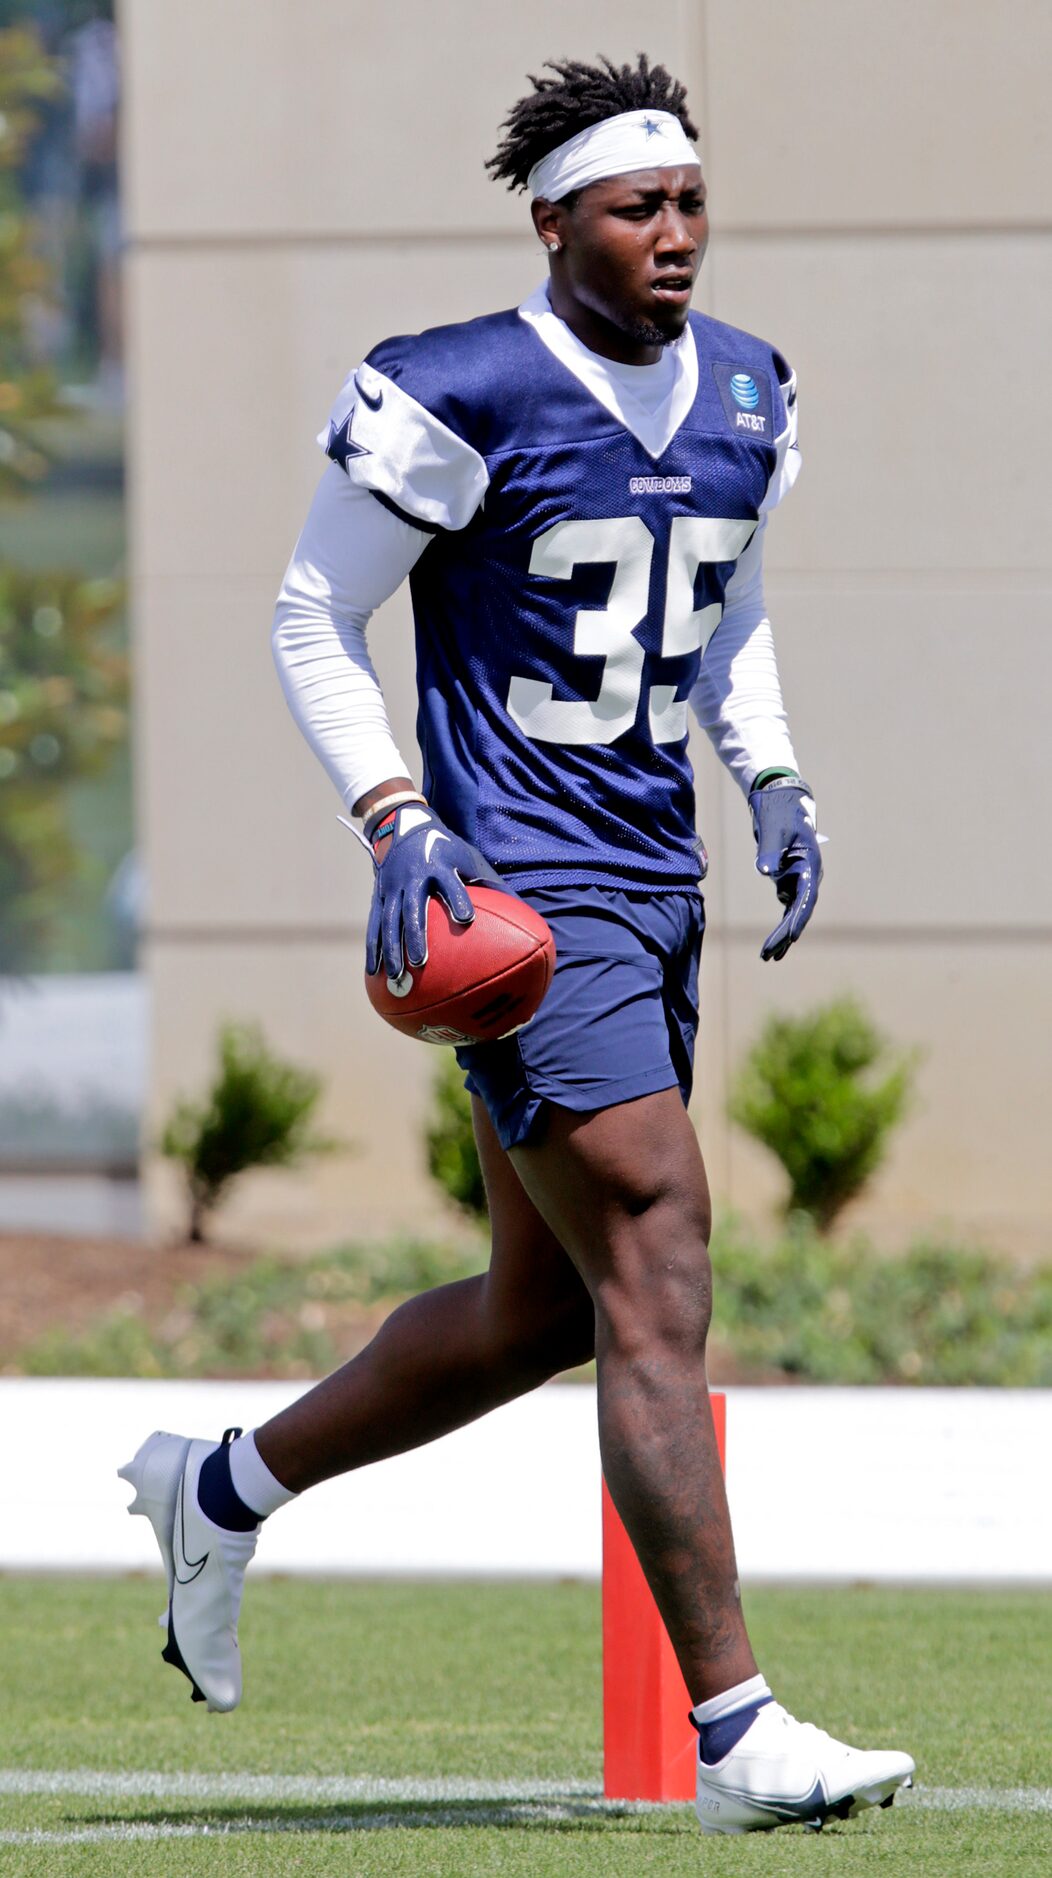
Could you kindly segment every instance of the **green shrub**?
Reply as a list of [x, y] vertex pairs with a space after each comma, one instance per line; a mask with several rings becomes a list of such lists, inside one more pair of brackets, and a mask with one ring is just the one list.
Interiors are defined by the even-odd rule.
[[732, 1221], [714, 1235], [714, 1341], [741, 1366], [761, 1374], [784, 1373], [800, 1381], [848, 1385], [899, 1383], [951, 1386], [1052, 1386], [1052, 1269], [1023, 1270], [985, 1251], [921, 1241], [899, 1256], [883, 1256], [862, 1238], [842, 1245], [822, 1237], [799, 1215], [784, 1238], [771, 1248], [758, 1245]]
[[309, 1156], [332, 1151], [338, 1143], [309, 1133], [309, 1124], [321, 1091], [321, 1078], [272, 1056], [257, 1026], [226, 1024], [217, 1041], [221, 1068], [203, 1105], [180, 1100], [161, 1136], [161, 1153], [181, 1164], [189, 1201], [189, 1238], [198, 1242], [205, 1237], [205, 1222], [239, 1174], [253, 1167], [297, 1167]]
[[72, 1332], [59, 1325], [49, 1329], [5, 1363], [5, 1372], [35, 1376], [66, 1376], [156, 1378], [172, 1374], [157, 1336], [141, 1317], [126, 1308], [119, 1308], [85, 1329]]
[[731, 1117], [779, 1158], [790, 1181], [785, 1213], [804, 1212], [825, 1232], [847, 1202], [858, 1194], [883, 1159], [890, 1134], [908, 1106], [915, 1055], [894, 1055], [856, 1001], [845, 997], [800, 1018], [771, 1017], [751, 1050], [731, 1089], [728, 1107]]
[[133, 1303], [120, 1306], [75, 1333], [56, 1327], [20, 1350], [4, 1353], [4, 1367], [10, 1372], [34, 1375], [170, 1377], [281, 1375], [302, 1377], [325, 1374], [358, 1347], [374, 1326], [367, 1309], [473, 1273], [481, 1264], [477, 1245], [458, 1246], [401, 1240], [377, 1245], [346, 1245], [327, 1253], [294, 1260], [265, 1256], [234, 1272], [221, 1273], [181, 1290], [174, 1306], [160, 1322], [150, 1323]]
[[[1052, 1270], [1023, 1271], [987, 1252], [922, 1241], [898, 1257], [884, 1257], [862, 1238], [846, 1245], [823, 1238], [800, 1216], [775, 1246], [760, 1245], [734, 1221], [721, 1226], [712, 1243], [716, 1275], [713, 1349], [716, 1366], [730, 1359], [738, 1376], [816, 1384], [1052, 1387]], [[182, 1289], [173, 1308], [155, 1323], [127, 1303], [76, 1332], [56, 1328], [26, 1347], [2, 1352], [6, 1374], [167, 1377], [272, 1375], [303, 1378], [326, 1373], [360, 1346], [376, 1324], [371, 1308], [477, 1271], [484, 1260], [484, 1241], [473, 1237], [458, 1245], [408, 1241], [363, 1246], [349, 1245], [306, 1259], [263, 1258]]]
[[483, 1179], [473, 1130], [470, 1097], [464, 1087], [463, 1076], [451, 1052], [442, 1063], [434, 1081], [432, 1109], [426, 1132], [429, 1171], [450, 1198], [472, 1217], [483, 1220], [487, 1215], [487, 1204]]

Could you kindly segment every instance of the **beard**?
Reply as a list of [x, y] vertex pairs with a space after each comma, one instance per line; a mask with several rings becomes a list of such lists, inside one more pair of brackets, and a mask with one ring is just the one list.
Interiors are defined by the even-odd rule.
[[640, 319], [623, 328], [627, 337], [640, 344], [664, 346], [674, 341], [680, 335], [663, 332], [654, 322], [644, 319]]
[[688, 309], [684, 308], [681, 313], [678, 309], [669, 309], [671, 316], [669, 324], [663, 326], [643, 315], [617, 323], [626, 337], [639, 344], [664, 347], [674, 343], [682, 337], [688, 322]]

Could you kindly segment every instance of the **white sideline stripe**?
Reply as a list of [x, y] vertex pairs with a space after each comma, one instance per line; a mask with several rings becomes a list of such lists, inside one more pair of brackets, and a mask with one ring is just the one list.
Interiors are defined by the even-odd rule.
[[[448, 1807], [416, 1812], [373, 1812], [350, 1817], [342, 1814], [285, 1820], [245, 1818], [234, 1822], [154, 1825], [140, 1822], [58, 1831], [37, 1830], [0, 1832], [0, 1845], [53, 1845], [234, 1836], [240, 1834], [266, 1834], [347, 1833], [401, 1828], [412, 1829], [470, 1826], [501, 1826], [539, 1822], [559, 1822], [579, 1816], [583, 1807], [522, 1803], [507, 1805], [488, 1805], [472, 1813], [466, 1822], [463, 1814]], [[609, 1802], [603, 1810], [627, 1812], [639, 1810], [639, 1804]]]
[[[340, 1813], [283, 1819], [245, 1817], [228, 1821], [110, 1822], [66, 1829], [0, 1830], [0, 1844], [34, 1846], [231, 1836], [237, 1834], [292, 1834], [524, 1824], [596, 1817], [623, 1817], [653, 1810], [653, 1803], [605, 1800], [594, 1784], [585, 1782], [519, 1781], [488, 1783], [453, 1777], [434, 1780], [234, 1774], [117, 1773], [97, 1770], [39, 1771], [0, 1769], [0, 1794], [22, 1797], [68, 1795], [99, 1799], [157, 1799], [202, 1801], [282, 1801], [375, 1802], [375, 1809], [350, 1816]], [[1052, 1814], [1052, 1788], [920, 1787], [898, 1795], [896, 1804], [947, 1813], [971, 1810], [1016, 1814]], [[459, 1806], [475, 1801], [475, 1810], [466, 1818]], [[383, 1811], [383, 1804], [401, 1803], [399, 1811]], [[421, 1810], [406, 1810], [406, 1801]]]
[[[315, 1820], [238, 1820], [232, 1825], [84, 1825], [65, 1833], [0, 1833], [0, 1846], [95, 1846], [134, 1839], [233, 1839], [237, 1833], [377, 1833], [396, 1827], [434, 1827], [444, 1825], [464, 1825], [464, 1815], [450, 1810], [429, 1809], [425, 1812], [371, 1812], [349, 1820], [346, 1814], [321, 1815]], [[522, 1802], [518, 1807], [487, 1807], [472, 1814], [471, 1825], [525, 1825], [531, 1822], [559, 1822], [574, 1816], [564, 1807], [529, 1807]]]
[[432, 1779], [393, 1779], [376, 1776], [318, 1776], [136, 1772], [116, 1772], [89, 1769], [67, 1771], [0, 1769], [0, 1795], [30, 1796], [72, 1794], [86, 1797], [272, 1801], [327, 1801], [331, 1803], [362, 1801], [506, 1801], [602, 1797], [595, 1782], [534, 1780], [486, 1782], [460, 1777], [440, 1777]]
[[1003, 1789], [974, 1787], [952, 1788], [926, 1788], [918, 1785], [912, 1791], [902, 1794], [896, 1802], [904, 1801], [908, 1804], [943, 1811], [979, 1810], [1012, 1813], [1052, 1813], [1052, 1788], [1009, 1788]]

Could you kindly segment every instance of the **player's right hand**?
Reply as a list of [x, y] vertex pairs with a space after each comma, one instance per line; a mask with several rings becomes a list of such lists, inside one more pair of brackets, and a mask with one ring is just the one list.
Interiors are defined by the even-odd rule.
[[385, 815], [370, 832], [376, 871], [366, 937], [366, 971], [373, 975], [383, 963], [390, 978], [399, 979], [406, 965], [418, 970], [427, 960], [427, 901], [433, 895], [441, 899], [457, 924], [470, 924], [475, 913], [465, 882], [482, 882], [502, 889], [504, 884], [478, 850], [447, 829], [438, 816], [422, 802], [410, 802]]

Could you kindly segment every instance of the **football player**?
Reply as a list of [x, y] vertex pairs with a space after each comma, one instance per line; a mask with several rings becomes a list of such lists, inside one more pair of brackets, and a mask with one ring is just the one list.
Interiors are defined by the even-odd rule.
[[[170, 1593], [167, 1655], [212, 1709], [233, 1709], [242, 1694], [236, 1629], [243, 1577], [262, 1519], [314, 1483], [431, 1440], [595, 1354], [603, 1470], [683, 1668], [699, 1736], [698, 1815], [705, 1830], [733, 1833], [886, 1805], [914, 1771], [908, 1754], [856, 1750], [793, 1718], [773, 1699], [747, 1637], [704, 1369], [711, 1298], [709, 1189], [689, 1116], [706, 855], [697, 836], [687, 734], [690, 705], [748, 800], [760, 871], [772, 878], [783, 912], [761, 955], [780, 960], [810, 920], [822, 875], [813, 803], [790, 743], [762, 587], [766, 522], [798, 474], [795, 377], [770, 344], [689, 310], [708, 237], [706, 191], [683, 86], [641, 55], [635, 66], [554, 62], [510, 112], [490, 172], [527, 194], [549, 277], [519, 308], [380, 344], [348, 375], [320, 439], [329, 460], [280, 592], [273, 638], [290, 709], [361, 826], [376, 868], [366, 962], [395, 976], [424, 960], [427, 898], [439, 894], [460, 921], [473, 916], [465, 883], [494, 877], [541, 911], [556, 937], [556, 977], [536, 1017], [516, 1036], [463, 1050], [494, 1238], [487, 1274], [431, 1291], [394, 1311], [367, 1350], [260, 1429], [217, 1442], [154, 1434], [125, 1471], [158, 1532]], [[409, 577], [416, 625], [422, 785], [395, 746], [365, 638], [370, 613]]]

